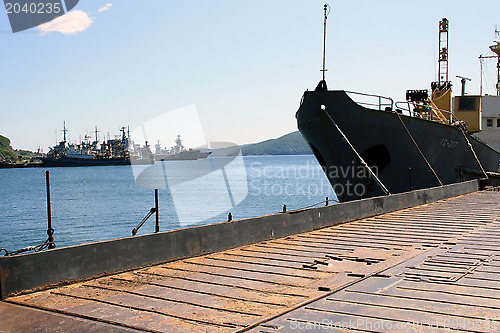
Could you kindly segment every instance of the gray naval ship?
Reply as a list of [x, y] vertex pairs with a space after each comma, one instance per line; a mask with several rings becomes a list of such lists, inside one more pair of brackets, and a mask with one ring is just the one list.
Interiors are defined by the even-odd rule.
[[[451, 82], [447, 78], [447, 46], [440, 45], [440, 81], [431, 83], [431, 94], [426, 90], [407, 90], [407, 102], [395, 103], [390, 98], [340, 90], [328, 91], [324, 75], [325, 69], [323, 60], [323, 78], [314, 91], [305, 91], [296, 115], [299, 130], [312, 149], [317, 160], [322, 167], [338, 198], [342, 202], [443, 185], [478, 178], [487, 178], [492, 185], [498, 185], [500, 178], [499, 169], [500, 153], [471, 134], [477, 131], [471, 119], [481, 119], [480, 96], [467, 96], [463, 90], [462, 95], [455, 97], [455, 112], [452, 112]], [[375, 103], [368, 105], [355, 102], [352, 98], [374, 98]], [[444, 18], [440, 23], [440, 34], [448, 29], [448, 21]], [[327, 14], [325, 5], [325, 28]]]
[[168, 149], [162, 149], [159, 140], [155, 146], [155, 152], [153, 155], [155, 161], [160, 161], [183, 160], [196, 160], [199, 158], [206, 158], [210, 154], [205, 154], [200, 157], [201, 151], [197, 149], [186, 149], [182, 143], [180, 136], [179, 134], [175, 140], [175, 145]]

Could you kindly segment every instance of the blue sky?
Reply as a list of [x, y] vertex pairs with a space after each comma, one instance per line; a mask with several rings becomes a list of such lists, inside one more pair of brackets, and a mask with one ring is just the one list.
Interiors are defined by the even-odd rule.
[[[98, 125], [102, 135], [119, 133], [120, 126], [135, 127], [162, 113], [195, 104], [207, 141], [226, 141], [243, 144], [274, 138], [296, 130], [295, 114], [304, 90], [314, 89], [321, 76], [323, 0], [238, 0], [184, 1], [162, 0], [120, 1], [82, 0], [74, 9], [87, 17], [87, 22], [80, 22], [76, 33], [61, 33], [62, 26], [53, 25], [12, 34], [5, 12], [0, 13], [1, 76], [0, 83], [0, 133], [10, 138], [14, 147], [35, 150], [40, 147], [45, 151], [62, 137], [61, 126], [66, 120], [70, 139], [75, 141]], [[332, 8], [328, 23], [327, 52], [327, 80], [329, 89], [343, 89], [383, 95], [402, 100], [407, 89], [427, 89], [436, 76], [439, 19], [446, 17], [450, 22], [450, 76], [457, 94], [460, 90], [459, 75], [471, 78], [467, 85], [468, 93], [479, 93], [480, 74], [478, 56], [487, 53], [495, 37], [494, 26], [500, 23], [500, 1], [382, 1], [329, 2]], [[489, 73], [489, 78], [483, 92], [494, 93], [493, 73]], [[189, 137], [184, 142], [189, 147]]]

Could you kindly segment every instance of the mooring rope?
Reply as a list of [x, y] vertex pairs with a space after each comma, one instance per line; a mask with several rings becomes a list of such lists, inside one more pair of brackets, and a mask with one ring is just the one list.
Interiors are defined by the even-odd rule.
[[303, 207], [289, 211], [290, 212], [311, 208], [319, 205], [320, 204], [332, 202], [339, 203], [341, 202], [337, 199], [329, 199], [327, 200], [321, 201], [311, 205]]
[[10, 252], [9, 253], [7, 249], [3, 248], [0, 249], [0, 252], [4, 251], [6, 256], [16, 255], [22, 253], [30, 251], [38, 252], [50, 247], [52, 244], [55, 248], [55, 244], [54, 242], [50, 242], [48, 238], [43, 244], [36, 245], [34, 246], [30, 246], [17, 250]]
[[472, 153], [481, 171], [487, 179], [488, 178], [489, 178], [483, 167], [474, 150], [472, 145], [467, 137], [466, 133], [460, 128], [459, 129], [462, 133], [468, 145], [468, 146]]
[[368, 171], [375, 181], [383, 191], [386, 195], [390, 195], [390, 193], [383, 183], [381, 181], [373, 171], [368, 165], [350, 142], [346, 136], [332, 118], [326, 110], [326, 107], [322, 105], [322, 109], [328, 117], [337, 130], [341, 135], [353, 151], [363, 165]]
[[428, 167], [431, 171], [437, 180], [441, 187], [443, 184], [433, 168], [426, 158], [416, 142], [406, 126], [403, 121], [399, 113], [398, 112], [394, 112], [398, 117], [400, 121], [410, 138], [420, 154], [424, 160]]

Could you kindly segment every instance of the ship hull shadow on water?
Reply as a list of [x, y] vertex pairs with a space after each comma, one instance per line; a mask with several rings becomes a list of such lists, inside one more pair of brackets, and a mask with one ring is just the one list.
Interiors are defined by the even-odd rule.
[[[366, 108], [353, 101], [345, 91], [329, 91], [325, 90], [305, 91], [300, 107], [296, 114], [299, 130], [311, 147], [316, 158], [323, 168], [340, 201], [348, 201], [387, 194], [365, 168], [355, 152], [369, 165], [390, 193], [398, 193], [441, 185], [454, 183], [466, 180], [485, 177], [474, 155], [475, 153], [483, 168], [490, 175], [498, 172], [500, 153], [454, 126], [437, 122], [396, 113], [392, 108], [380, 110]], [[470, 148], [467, 141], [471, 143], [474, 151]]]

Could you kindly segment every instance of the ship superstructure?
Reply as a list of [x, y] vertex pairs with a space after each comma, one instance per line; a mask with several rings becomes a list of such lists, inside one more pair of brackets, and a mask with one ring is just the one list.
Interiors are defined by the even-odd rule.
[[[463, 92], [461, 97], [455, 97], [455, 113], [459, 112], [459, 117], [463, 118], [468, 117], [473, 125], [472, 130], [473, 135], [486, 143], [498, 151], [500, 151], [500, 41], [496, 40], [489, 48], [494, 54], [482, 55], [479, 57], [482, 66], [482, 61], [489, 58], [496, 61], [496, 95], [487, 95], [471, 96], [467, 95]], [[497, 37], [500, 37], [500, 32], [495, 29]], [[484, 76], [481, 69], [481, 77]], [[482, 91], [482, 81], [481, 83], [481, 93]], [[461, 111], [461, 107], [466, 109]]]

